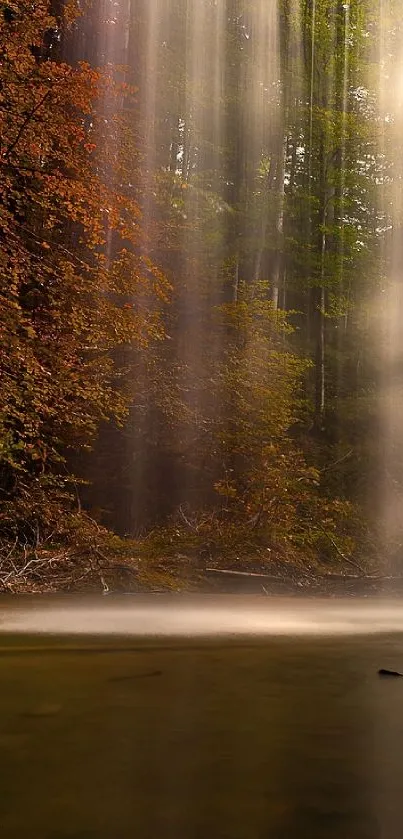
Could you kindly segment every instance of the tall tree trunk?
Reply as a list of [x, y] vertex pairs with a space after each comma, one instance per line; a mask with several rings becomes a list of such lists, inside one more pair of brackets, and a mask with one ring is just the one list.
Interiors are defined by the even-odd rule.
[[322, 430], [323, 428], [326, 403], [325, 368], [326, 333], [325, 328], [326, 304], [325, 273], [326, 241], [326, 235], [323, 230], [321, 237], [321, 283], [316, 296], [317, 301], [316, 322], [316, 348], [315, 371], [315, 424], [318, 429]]
[[279, 297], [281, 278], [283, 267], [284, 237], [284, 213], [285, 191], [285, 171], [288, 143], [288, 135], [285, 134], [281, 151], [279, 157], [277, 168], [276, 184], [277, 188], [277, 204], [275, 224], [276, 248], [273, 270], [271, 280], [271, 293], [273, 306], [277, 311], [279, 304]]

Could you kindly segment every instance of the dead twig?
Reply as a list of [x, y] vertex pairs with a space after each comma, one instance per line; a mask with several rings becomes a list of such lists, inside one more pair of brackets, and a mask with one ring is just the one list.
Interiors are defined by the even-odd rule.
[[339, 557], [346, 563], [351, 566], [360, 571], [362, 575], [365, 575], [365, 570], [357, 563], [353, 560], [346, 556], [341, 550], [334, 539], [328, 532], [321, 528], [321, 531], [331, 543], [335, 549]]
[[353, 454], [353, 449], [352, 449], [348, 451], [348, 452], [338, 459], [327, 465], [319, 472], [323, 474], [329, 471], [330, 471], [336, 466], [350, 458]]
[[181, 505], [179, 507], [179, 512], [183, 520], [188, 527], [192, 530], [197, 533], [199, 529], [197, 525], [192, 524], [186, 516]]

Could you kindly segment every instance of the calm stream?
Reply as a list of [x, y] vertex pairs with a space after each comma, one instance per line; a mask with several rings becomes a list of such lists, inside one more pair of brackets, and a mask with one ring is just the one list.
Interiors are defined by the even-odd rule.
[[403, 833], [403, 679], [379, 679], [379, 666], [403, 670], [403, 603], [399, 601], [293, 601], [264, 598], [123, 598], [96, 600], [2, 600], [0, 623], [0, 834], [3, 839], [255, 839], [398, 839]]

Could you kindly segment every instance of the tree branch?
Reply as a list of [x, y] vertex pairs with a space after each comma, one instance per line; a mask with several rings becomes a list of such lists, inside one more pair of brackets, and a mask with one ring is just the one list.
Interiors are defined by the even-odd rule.
[[14, 141], [10, 145], [7, 150], [3, 153], [3, 157], [8, 158], [11, 154], [19, 142], [23, 133], [30, 122], [39, 109], [40, 109], [52, 91], [48, 89], [42, 98], [28, 115], [22, 124], [18, 132]]
[[322, 528], [320, 528], [322, 532], [331, 543], [335, 549], [340, 558], [345, 562], [358, 570], [365, 576], [365, 570], [357, 563], [345, 555], [341, 550], [333, 538], [327, 531]]

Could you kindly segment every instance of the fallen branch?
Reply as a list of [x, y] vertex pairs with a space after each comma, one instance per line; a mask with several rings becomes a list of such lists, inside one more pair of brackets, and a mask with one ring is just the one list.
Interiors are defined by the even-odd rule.
[[358, 575], [348, 574], [328, 574], [324, 575], [320, 575], [320, 579], [324, 579], [330, 581], [357, 581], [364, 582], [383, 583], [388, 582], [403, 583], [403, 576], [392, 576], [377, 574], [371, 574]]
[[277, 576], [256, 572], [249, 572], [226, 569], [218, 569], [209, 567], [205, 569], [205, 574], [210, 575], [221, 575], [229, 577], [252, 578], [258, 580], [284, 583], [286, 581], [283, 577]]

